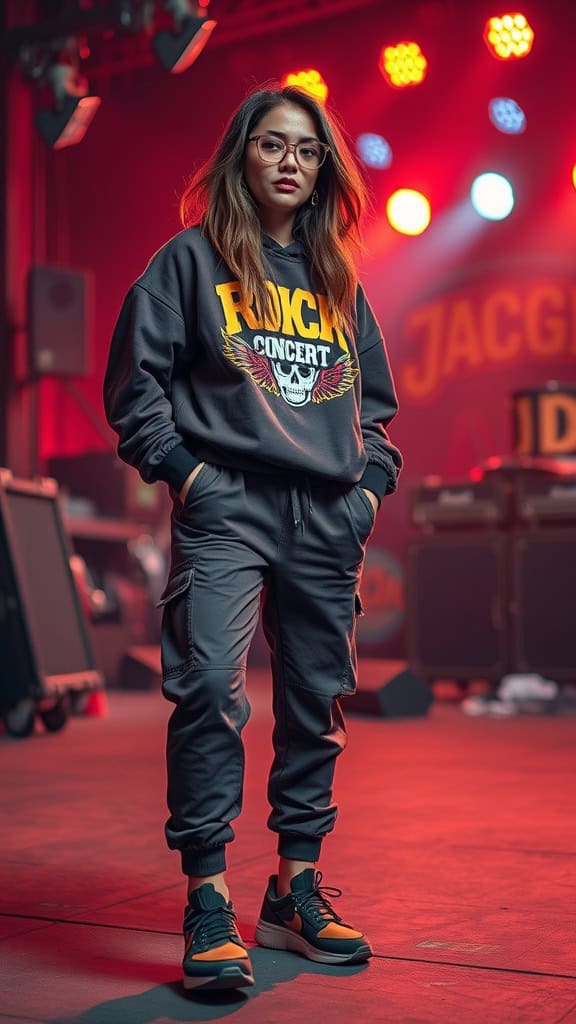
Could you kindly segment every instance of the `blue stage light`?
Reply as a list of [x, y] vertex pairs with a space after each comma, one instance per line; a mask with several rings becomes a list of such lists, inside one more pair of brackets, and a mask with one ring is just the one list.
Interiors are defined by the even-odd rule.
[[392, 150], [388, 142], [380, 135], [373, 133], [364, 133], [357, 137], [357, 151], [361, 159], [367, 166], [379, 169], [385, 169], [389, 167], [392, 161]]
[[506, 134], [520, 134], [526, 130], [526, 115], [517, 102], [510, 98], [500, 97], [496, 97], [491, 100], [489, 104], [489, 116], [492, 123], [498, 130]]

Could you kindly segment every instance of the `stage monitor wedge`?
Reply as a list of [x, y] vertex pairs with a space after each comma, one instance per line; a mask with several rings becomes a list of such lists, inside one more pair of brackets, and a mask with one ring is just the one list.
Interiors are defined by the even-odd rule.
[[356, 713], [392, 719], [421, 717], [427, 714], [434, 699], [432, 689], [403, 661], [379, 659], [358, 659], [358, 679], [357, 690], [353, 695], [345, 696], [343, 706], [345, 713]]

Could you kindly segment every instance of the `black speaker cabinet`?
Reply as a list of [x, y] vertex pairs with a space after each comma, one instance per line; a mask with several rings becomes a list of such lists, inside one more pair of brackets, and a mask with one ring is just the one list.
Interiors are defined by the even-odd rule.
[[57, 501], [57, 488], [54, 481], [33, 482], [14, 479], [8, 470], [0, 468], [0, 709], [3, 713], [24, 700], [49, 701], [69, 691], [97, 687], [103, 684], [102, 676], [95, 666], [85, 620], [69, 562], [70, 552]]
[[420, 717], [426, 715], [434, 699], [431, 688], [409, 668], [406, 662], [381, 659], [360, 659], [358, 663], [358, 681], [356, 693], [345, 698], [344, 711], [388, 718]]
[[512, 641], [515, 670], [519, 672], [537, 672], [556, 681], [576, 681], [576, 529], [549, 529], [515, 534], [512, 543], [512, 571], [514, 590], [512, 609]]
[[92, 276], [87, 272], [44, 266], [31, 267], [28, 282], [28, 313], [30, 361], [32, 374], [72, 377], [82, 377], [88, 375], [92, 320]]
[[508, 579], [506, 542], [504, 536], [491, 531], [439, 535], [422, 538], [409, 544], [407, 556], [407, 641], [408, 659], [415, 672], [424, 679], [441, 678], [472, 678], [499, 679], [507, 670], [507, 644], [506, 627], [508, 603]]

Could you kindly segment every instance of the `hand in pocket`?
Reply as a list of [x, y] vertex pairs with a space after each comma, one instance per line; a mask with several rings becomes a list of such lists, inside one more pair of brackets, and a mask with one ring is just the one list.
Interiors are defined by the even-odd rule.
[[200, 462], [191, 472], [186, 479], [179, 493], [179, 499], [182, 504], [184, 504], [189, 490], [194, 480], [205, 464], [205, 462]]

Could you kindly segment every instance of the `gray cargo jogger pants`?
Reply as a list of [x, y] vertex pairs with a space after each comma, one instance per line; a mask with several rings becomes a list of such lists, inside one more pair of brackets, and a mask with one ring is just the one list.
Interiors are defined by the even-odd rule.
[[358, 484], [351, 487], [256, 474], [205, 463], [193, 481], [183, 506], [173, 494], [171, 567], [168, 582], [160, 603], [163, 607], [162, 634], [163, 694], [176, 705], [169, 722], [167, 748], [169, 818], [165, 828], [169, 848], [180, 850], [184, 874], [203, 876], [226, 870], [225, 846], [235, 837], [230, 823], [241, 810], [244, 767], [242, 730], [251, 712], [245, 689], [247, 655], [261, 608], [263, 629], [270, 648], [273, 681], [274, 757], [268, 782], [269, 828], [278, 834], [278, 853], [292, 859], [317, 861], [323, 836], [332, 830], [338, 809], [331, 797], [335, 763], [346, 742], [345, 726], [338, 698], [354, 692], [356, 685], [355, 626], [360, 607], [358, 585], [366, 542], [375, 522], [371, 503]]

